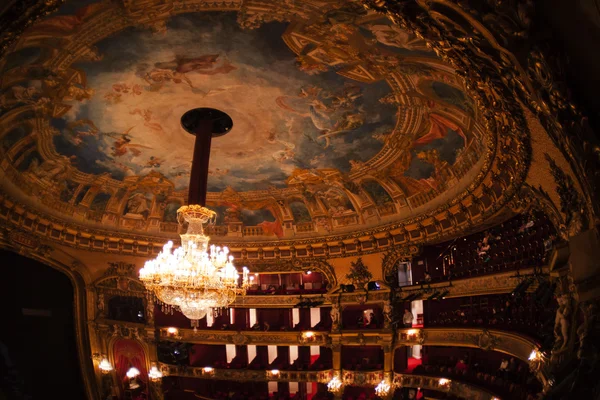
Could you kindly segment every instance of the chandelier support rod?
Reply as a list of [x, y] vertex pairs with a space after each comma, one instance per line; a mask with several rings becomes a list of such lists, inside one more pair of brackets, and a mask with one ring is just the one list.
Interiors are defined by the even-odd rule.
[[212, 137], [218, 137], [227, 134], [231, 129], [233, 125], [232, 119], [225, 113], [219, 110], [208, 108], [197, 108], [188, 111], [181, 117], [181, 125], [187, 132], [195, 136], [194, 150], [188, 196], [188, 205], [198, 205], [205, 207], [206, 203], [211, 145]]
[[192, 205], [197, 204], [197, 205], [206, 206], [207, 189], [210, 153], [212, 138], [212, 132], [213, 120], [204, 120], [199, 122], [195, 130], [195, 137], [194, 151], [190, 179], [188, 199], [188, 204]]

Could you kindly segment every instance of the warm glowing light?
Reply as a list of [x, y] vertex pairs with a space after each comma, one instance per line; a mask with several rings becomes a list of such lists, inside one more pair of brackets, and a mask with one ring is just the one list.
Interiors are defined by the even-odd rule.
[[188, 225], [187, 232], [181, 235], [181, 247], [173, 248], [173, 242], [169, 241], [155, 259], [147, 261], [139, 273], [139, 277], [147, 289], [161, 302], [169, 308], [180, 310], [190, 320], [200, 320], [212, 309], [225, 308], [235, 301], [236, 295], [244, 295], [249, 286], [248, 269], [244, 266], [240, 283], [240, 275], [233, 264], [233, 256], [229, 254], [229, 248], [209, 245], [210, 238], [203, 233], [203, 225], [216, 217], [216, 212], [198, 205], [182, 206], [177, 212], [181, 227], [186, 221]]
[[306, 338], [310, 338], [314, 336], [314, 332], [308, 331], [303, 333]]
[[160, 381], [163, 376], [162, 372], [159, 370], [158, 369], [156, 365], [153, 365], [150, 370], [148, 374], [150, 380], [154, 382]]
[[311, 273], [313, 272], [309, 270], [308, 272], [307, 270], [307, 275], [313, 274]]
[[167, 330], [168, 333], [172, 335], [176, 335], [178, 333], [178, 329], [174, 327], [169, 327]]
[[126, 376], [131, 379], [132, 379], [136, 377], [140, 374], [140, 372], [137, 368], [133, 367], [132, 367], [127, 371]]
[[539, 356], [538, 352], [535, 350], [534, 350], [530, 353], [529, 360], [530, 361], [536, 360]]
[[390, 384], [385, 381], [381, 381], [375, 388], [375, 391], [377, 395], [381, 397], [385, 396], [389, 393], [390, 389]]
[[272, 376], [279, 375], [280, 371], [278, 369], [274, 369], [270, 371], [270, 373]]
[[341, 389], [342, 383], [338, 376], [336, 376], [332, 378], [332, 379], [327, 385], [329, 391], [333, 392], [337, 392]]
[[444, 378], [440, 378], [442, 379], [439, 379], [439, 385], [442, 386], [449, 384], [450, 380]]
[[416, 329], [409, 329], [407, 333], [410, 336], [416, 335], [418, 332], [418, 330]]
[[107, 358], [103, 358], [100, 362], [99, 365], [99, 369], [100, 369], [102, 373], [108, 373], [113, 370], [113, 368], [109, 361], [108, 362]]
[[204, 373], [210, 373], [214, 371], [215, 370], [211, 367], [207, 367], [209, 366], [203, 368], [203, 370]]

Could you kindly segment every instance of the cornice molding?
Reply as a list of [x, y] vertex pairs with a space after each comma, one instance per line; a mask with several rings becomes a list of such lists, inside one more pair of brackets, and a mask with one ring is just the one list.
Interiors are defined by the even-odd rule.
[[501, 352], [528, 362], [532, 351], [539, 350], [539, 344], [533, 339], [519, 333], [491, 329], [469, 328], [454, 328], [446, 327], [444, 328], [434, 328], [402, 329], [397, 331], [397, 337], [395, 343], [395, 348], [406, 346], [418, 345], [439, 346], [449, 346], [478, 348], [484, 350]]
[[383, 346], [386, 352], [405, 346], [421, 345], [434, 346], [449, 346], [479, 348], [485, 350], [502, 352], [528, 362], [531, 352], [539, 349], [539, 344], [533, 339], [519, 333], [499, 330], [474, 328], [430, 328], [400, 329], [395, 334], [390, 330], [345, 330], [335, 333], [317, 331], [309, 338], [305, 332], [293, 331], [284, 332], [266, 331], [197, 330], [177, 328], [174, 333], [169, 333], [169, 327], [161, 327], [157, 329], [157, 340], [200, 344], [268, 345], [297, 346], [325, 346], [330, 347], [335, 351], [339, 351], [342, 346], [361, 346], [368, 345]]
[[[217, 380], [253, 381], [300, 382], [313, 382], [328, 383], [337, 373], [332, 369], [320, 371], [279, 371], [275, 374], [271, 371], [219, 369], [212, 369], [209, 373], [201, 367], [176, 366], [159, 362], [159, 367], [164, 376], [173, 376]], [[492, 400], [496, 398], [491, 392], [475, 386], [449, 379], [445, 384], [440, 384], [441, 376], [428, 376], [393, 373], [393, 387], [400, 387], [423, 388], [461, 396], [473, 400]], [[364, 387], [376, 387], [388, 374], [381, 370], [373, 371], [357, 371], [339, 370], [344, 385]]]

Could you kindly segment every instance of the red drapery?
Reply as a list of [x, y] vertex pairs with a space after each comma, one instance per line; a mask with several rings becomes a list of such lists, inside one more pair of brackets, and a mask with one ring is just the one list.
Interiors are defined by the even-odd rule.
[[144, 388], [147, 388], [148, 380], [148, 372], [146, 368], [146, 363], [144, 350], [138, 342], [128, 339], [118, 339], [113, 346], [113, 353], [115, 364], [115, 368], [120, 387], [119, 386], [121, 397], [123, 397], [124, 390], [128, 381], [126, 374], [131, 367], [137, 368], [140, 372], [140, 375], [136, 378], [140, 381], [144, 383]]
[[429, 143], [437, 139], [443, 138], [447, 135], [448, 129], [453, 130], [463, 138], [465, 142], [465, 147], [467, 144], [467, 139], [462, 129], [458, 125], [446, 118], [438, 114], [432, 113], [431, 112], [430, 117], [431, 125], [428, 133], [418, 139], [414, 143], [414, 145], [424, 145]]

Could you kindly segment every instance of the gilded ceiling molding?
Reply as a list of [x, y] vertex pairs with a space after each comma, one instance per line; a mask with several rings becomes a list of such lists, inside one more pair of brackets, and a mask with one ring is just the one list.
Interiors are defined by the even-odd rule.
[[74, 297], [74, 307], [75, 333], [78, 357], [83, 379], [83, 383], [86, 393], [88, 399], [98, 399], [99, 390], [96, 384], [94, 368], [92, 361], [92, 354], [88, 339], [88, 320], [86, 286], [84, 279], [77, 270], [77, 266], [63, 264], [48, 255], [54, 250], [31, 237], [20, 233], [10, 232], [3, 230], [0, 233], [0, 248], [16, 252], [26, 257], [30, 258], [59, 271], [68, 277], [73, 287]]
[[[474, 226], [497, 214], [503, 206], [516, 193], [516, 180], [506, 180], [515, 184], [506, 190], [499, 182], [505, 182], [503, 176], [484, 189], [469, 192], [470, 199], [464, 199], [473, 204], [472, 195], [480, 196], [485, 211], [474, 213], [462, 202], [454, 201], [440, 208], [439, 212], [409, 220], [383, 228], [358, 232], [348, 236], [329, 236], [300, 240], [281, 240], [270, 242], [229, 243], [230, 248], [239, 263], [251, 263], [255, 260], [273, 260], [309, 257], [309, 245], [314, 258], [333, 258], [374, 253], [387, 249], [423, 244], [432, 241], [439, 241], [468, 232]], [[158, 253], [167, 237], [175, 242], [179, 240], [164, 234], [160, 236], [142, 235], [103, 229], [95, 229], [46, 214], [37, 209], [27, 206], [8, 195], [0, 193], [0, 218], [5, 219], [9, 224], [19, 226], [30, 233], [70, 247], [107, 253], [115, 253], [146, 257], [150, 257]], [[427, 229], [438, 233], [424, 234]], [[224, 245], [228, 244], [217, 240], [218, 244]], [[412, 223], [411, 230], [406, 229]]]
[[[518, 123], [523, 123], [518, 107], [518, 102], [525, 104], [537, 115], [554, 142], [559, 147], [571, 166], [584, 192], [587, 220], [600, 211], [600, 188], [596, 174], [600, 167], [600, 160], [597, 156], [600, 148], [586, 119], [582, 116], [569, 95], [563, 68], [565, 58], [555, 45], [538, 32], [530, 36], [531, 24], [536, 18], [533, 2], [527, 0], [487, 3], [465, 0], [456, 3], [445, 0], [394, 1], [386, 0], [364, 0], [365, 4], [376, 10], [387, 14], [399, 25], [423, 37], [438, 54], [464, 75], [467, 85], [488, 114], [495, 113], [497, 119], [508, 112], [519, 116]], [[544, 29], [539, 23], [535, 29]]]
[[[245, 241], [219, 236], [218, 229], [212, 237], [218, 242], [242, 253], [247, 250], [248, 258], [252, 259], [253, 248], [312, 245], [319, 248], [338, 247], [334, 243], [359, 240], [356, 244], [344, 243], [340, 253], [363, 254], [377, 251], [391, 235], [395, 244], [408, 244], [438, 241], [457, 234], [496, 214], [516, 192], [522, 180], [520, 175], [513, 180], [494, 172], [501, 169], [501, 161], [518, 166], [519, 172], [525, 175], [528, 164], [527, 146], [518, 144], [527, 136], [518, 130], [520, 124], [514, 122], [510, 113], [504, 113], [502, 124], [489, 120], [490, 114], [481, 116], [477, 110], [475, 121], [485, 123], [490, 134], [486, 138], [487, 151], [480, 165], [481, 169], [472, 183], [447, 205], [398, 223], [389, 223], [367, 228], [361, 232], [330, 234], [318, 238], [296, 239], [284, 238], [274, 241], [253, 238], [253, 230]], [[282, 5], [261, 1], [211, 3], [200, 1], [148, 1], [142, 5], [135, 2], [109, 3], [102, 10], [95, 9], [89, 18], [82, 22], [77, 35], [71, 35], [65, 42], [65, 50], [53, 54], [48, 66], [60, 73], [46, 83], [56, 88], [51, 97], [56, 101], [65, 97], [88, 98], [92, 94], [85, 85], [85, 74], [69, 67], [78, 58], [96, 62], [101, 58], [94, 46], [97, 41], [129, 26], [148, 27], [156, 33], [164, 32], [166, 19], [175, 14], [205, 10], [240, 10], [238, 23], [249, 28], [256, 27], [268, 21], [290, 21], [292, 14], [304, 22], [321, 15], [319, 6], [309, 2]], [[124, 209], [127, 196], [135, 186], [142, 184], [128, 179], [127, 184], [105, 176], [94, 176], [82, 173], [69, 165], [64, 172], [70, 174], [80, 186], [77, 190], [78, 195], [86, 182], [92, 184], [80, 205], [68, 204], [45, 195], [37, 186], [45, 180], [37, 176], [37, 185], [25, 181], [11, 164], [4, 163], [3, 169], [9, 180], [29, 194], [40, 195], [45, 205], [82, 222], [70, 224], [75, 231], [94, 231], [95, 223], [103, 223], [106, 227], [113, 226], [112, 232], [128, 227], [148, 232], [147, 242], [154, 243], [152, 234], [172, 235], [176, 230], [176, 225], [160, 221], [157, 206], [148, 221], [119, 221], [120, 214]], [[353, 167], [351, 175], [359, 181], [367, 177], [377, 180], [390, 191], [396, 201], [385, 206], [375, 207], [379, 216], [388, 217], [407, 205], [400, 202], [399, 188], [377, 175], [377, 168], [387, 167], [392, 159], [390, 150], [404, 139], [393, 136], [389, 139], [390, 148], [374, 157], [371, 162]], [[407, 63], [389, 68], [390, 85], [403, 95], [393, 101], [402, 107], [400, 122], [409, 134], [417, 129], [422, 110], [413, 97], [406, 95], [415, 87], [408, 77]], [[284, 204], [284, 197], [303, 194], [298, 190], [303, 183], [300, 179], [297, 186], [279, 190], [269, 190], [239, 193], [232, 190], [227, 193], [209, 193], [209, 201], [226, 201], [230, 196], [248, 201], [275, 199]], [[55, 133], [48, 123], [35, 125], [41, 154], [46, 161], [57, 163], [60, 159], [50, 144]], [[124, 197], [109, 204], [106, 212], [102, 214], [90, 209], [90, 202], [102, 190], [114, 197], [121, 189], [125, 189]], [[68, 106], [58, 104], [51, 107], [47, 104], [37, 107], [39, 116], [56, 117], [65, 113]], [[356, 224], [374, 213], [374, 203], [366, 201], [354, 217]], [[112, 246], [109, 238], [108, 249], [101, 246], [91, 246], [90, 250], [105, 250], [127, 253], [136, 253], [130, 244]], [[363, 194], [345, 186], [342, 190], [356, 205]], [[46, 36], [35, 36], [22, 39], [21, 47], [32, 46]], [[125, 240], [128, 235], [112, 234], [107, 231], [97, 230], [94, 236], [121, 237]], [[495, 157], [498, 135], [502, 135], [503, 157]], [[418, 208], [432, 199], [415, 199], [411, 209]], [[169, 198], [183, 201], [185, 193], [172, 192]], [[448, 211], [461, 222], [445, 223]], [[449, 73], [451, 68], [439, 66], [439, 76]], [[145, 179], [155, 183], [161, 176], [149, 174]], [[337, 178], [325, 175], [323, 183], [335, 183]], [[474, 126], [473, 134], [482, 135], [480, 126]], [[459, 83], [456, 77], [447, 77], [455, 87]], [[79, 227], [86, 219], [92, 222], [86, 227]], [[148, 244], [141, 244], [142, 248], [148, 249]], [[513, 129], [505, 129], [508, 123]], [[149, 255], [143, 250], [140, 255]]]
[[6, 54], [11, 47], [19, 38], [22, 33], [30, 26], [38, 20], [56, 11], [66, 0], [19, 0], [14, 2], [12, 6], [0, 16], [0, 58]]

